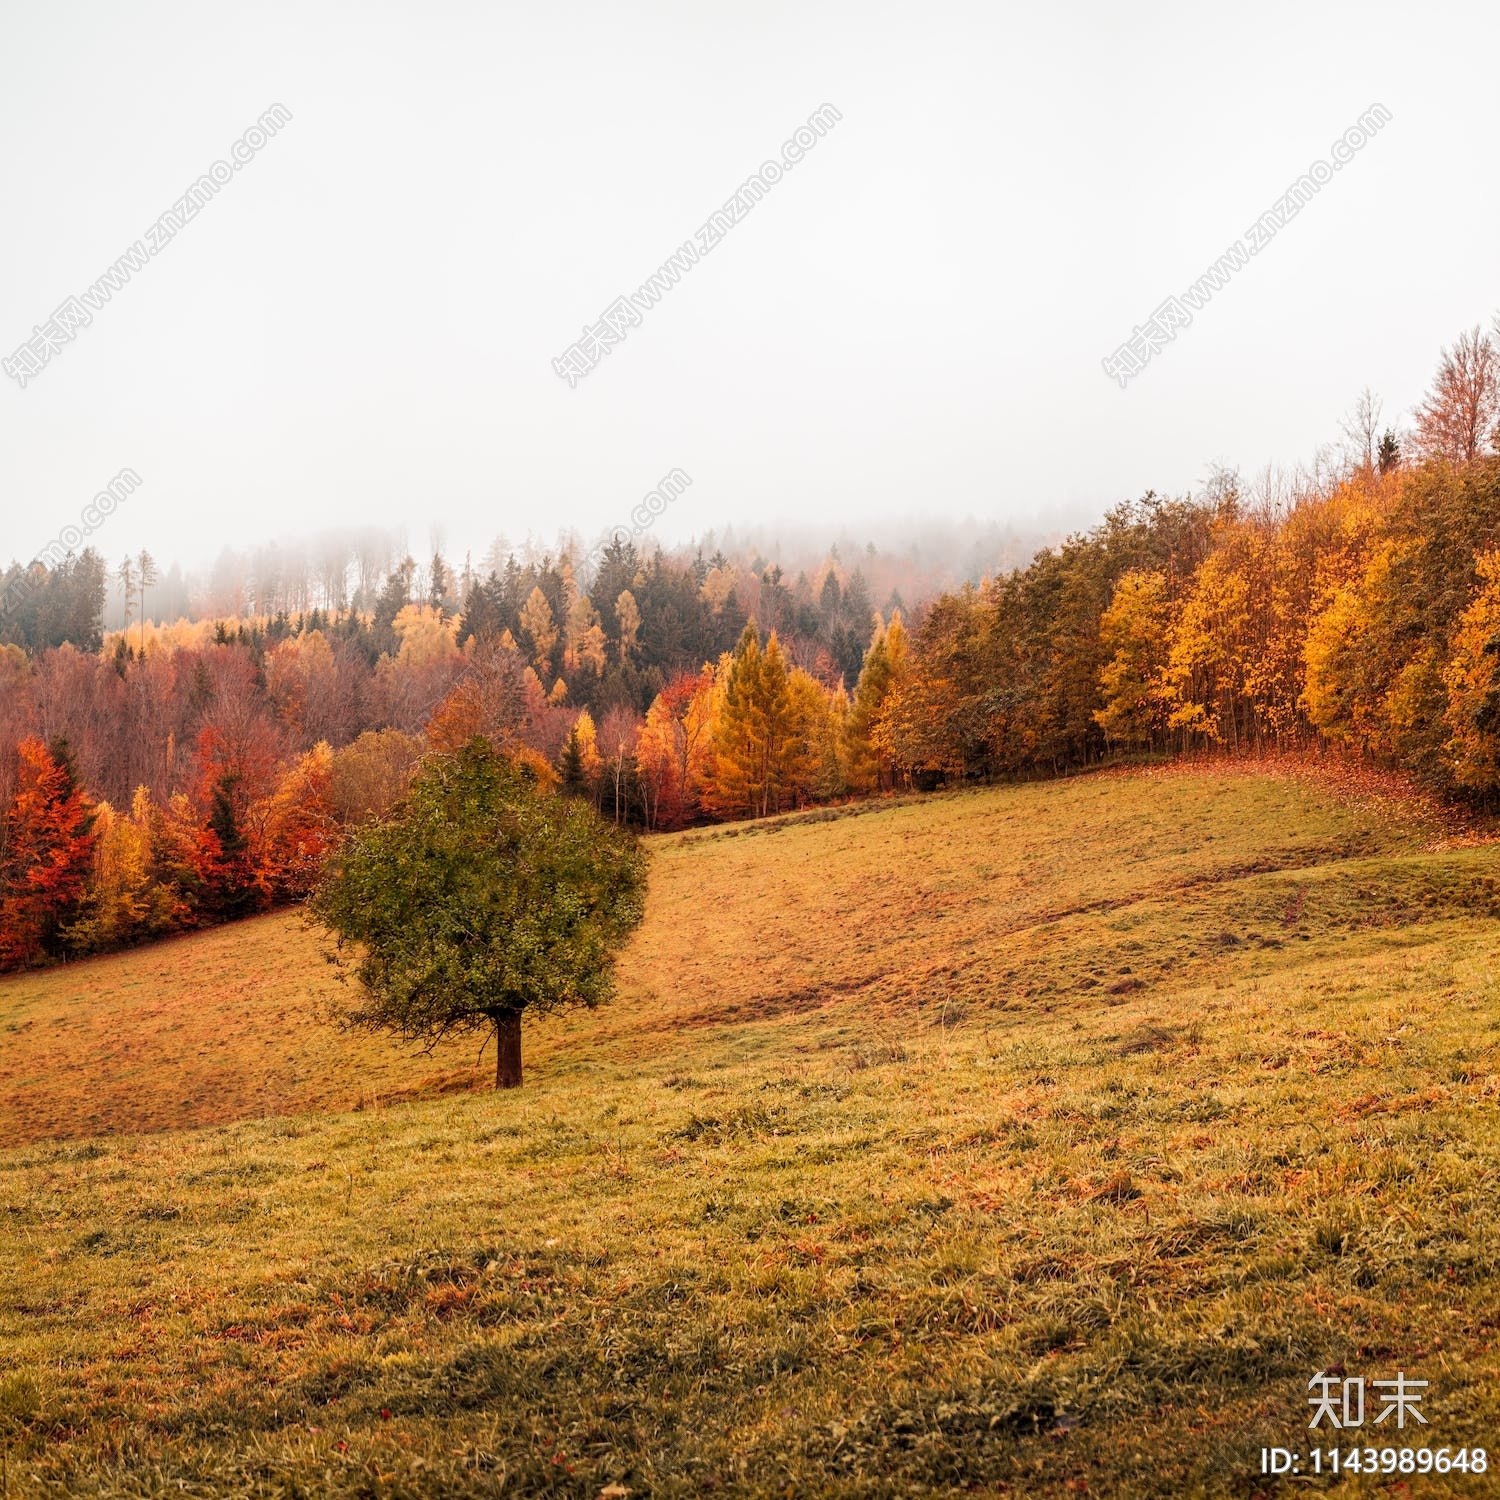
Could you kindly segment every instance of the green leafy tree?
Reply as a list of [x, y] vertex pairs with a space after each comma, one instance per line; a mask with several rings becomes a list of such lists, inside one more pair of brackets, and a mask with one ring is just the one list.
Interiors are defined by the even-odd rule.
[[431, 1048], [451, 1033], [494, 1030], [497, 1049], [496, 1088], [521, 1085], [521, 1014], [573, 1004], [597, 1005], [611, 994], [613, 954], [642, 917], [646, 878], [646, 857], [633, 836], [606, 823], [585, 803], [539, 790], [529, 773], [478, 737], [454, 754], [431, 762], [413, 779], [407, 799], [390, 817], [353, 833], [312, 896], [311, 911], [339, 939], [333, 962], [358, 981], [363, 997], [347, 1017], [354, 1026], [389, 1030]]

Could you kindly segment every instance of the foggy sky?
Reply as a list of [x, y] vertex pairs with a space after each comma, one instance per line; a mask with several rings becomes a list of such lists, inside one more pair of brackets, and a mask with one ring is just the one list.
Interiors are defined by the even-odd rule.
[[[1500, 305], [1494, 87], [1500, 8], [1479, 5], [1001, 6], [986, 4], [360, 4], [21, 4], [0, 2], [0, 356], [108, 268], [273, 103], [293, 117], [25, 389], [0, 379], [0, 561], [34, 556], [124, 466], [144, 482], [90, 540], [112, 559], [141, 547], [188, 562], [271, 536], [363, 523], [404, 527], [420, 556], [437, 526], [450, 555], [508, 536], [615, 525], [673, 467], [694, 479], [658, 528], [666, 541], [763, 516], [858, 530], [862, 517], [975, 517], [1043, 531], [1092, 520], [1108, 504], [1145, 491], [1195, 488], [1214, 465], [1307, 459], [1368, 382], [1398, 421], [1420, 397], [1442, 345]], [[1393, 119], [1125, 391], [1099, 365], [1163, 299], [1189, 283], [1373, 102]], [[636, 289], [822, 105], [842, 118], [574, 390], [550, 364], [611, 301]]]

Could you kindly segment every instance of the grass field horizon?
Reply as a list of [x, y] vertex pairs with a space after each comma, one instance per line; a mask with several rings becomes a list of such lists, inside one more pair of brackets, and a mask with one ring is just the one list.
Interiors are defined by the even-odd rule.
[[[1495, 1422], [1500, 1294], [1492, 1206], [1500, 1159], [1499, 850], [1373, 779], [1348, 783], [1273, 768], [1157, 768], [881, 802], [656, 837], [646, 920], [623, 956], [613, 1004], [525, 1025], [526, 1088], [495, 1095], [475, 1040], [415, 1059], [389, 1041], [340, 1033], [323, 1018], [338, 989], [301, 914], [287, 911], [147, 949], [0, 981], [0, 1424], [11, 1492], [128, 1495], [1271, 1494], [1259, 1449], [1306, 1442], [1306, 1381], [1318, 1368], [1429, 1379], [1422, 1443], [1484, 1447]], [[1470, 1493], [1483, 1479], [1406, 1478], [1411, 1493]]]

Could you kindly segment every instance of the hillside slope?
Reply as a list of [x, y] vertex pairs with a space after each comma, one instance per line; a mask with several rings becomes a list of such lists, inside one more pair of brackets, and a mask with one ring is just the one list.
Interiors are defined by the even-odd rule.
[[[1366, 1443], [1482, 1444], [1499, 1411], [1495, 1216], [1500, 1080], [1500, 861], [1490, 846], [1442, 848], [1427, 828], [1282, 777], [1099, 777], [927, 799], [656, 839], [650, 902], [610, 1008], [527, 1027], [527, 1089], [391, 1102], [396, 1091], [462, 1088], [483, 1075], [469, 1051], [405, 1064], [396, 1049], [341, 1037], [308, 1017], [331, 982], [312, 938], [286, 915], [0, 986], [0, 1126], [32, 1143], [0, 1154], [0, 1424], [12, 1432], [11, 1482], [120, 1494], [580, 1494], [905, 1494], [930, 1492], [1259, 1493], [1261, 1446], [1306, 1447], [1306, 1381], [1319, 1368], [1430, 1380], [1420, 1436], [1374, 1428]], [[1483, 1479], [1408, 1479], [1414, 1493], [1464, 1493]], [[205, 1126], [162, 1134], [41, 1141], [167, 1123]]]

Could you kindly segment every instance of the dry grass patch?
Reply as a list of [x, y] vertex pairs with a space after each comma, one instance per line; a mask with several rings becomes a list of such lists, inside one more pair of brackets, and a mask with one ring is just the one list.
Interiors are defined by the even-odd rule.
[[279, 913], [127, 953], [0, 981], [0, 1141], [12, 1146], [38, 1140], [166, 1130], [281, 1114], [339, 1110], [481, 1086], [488, 1072], [475, 1064], [475, 1047], [448, 1047], [419, 1059], [381, 1039], [342, 1034], [319, 1018], [336, 991], [317, 943], [296, 913]]

